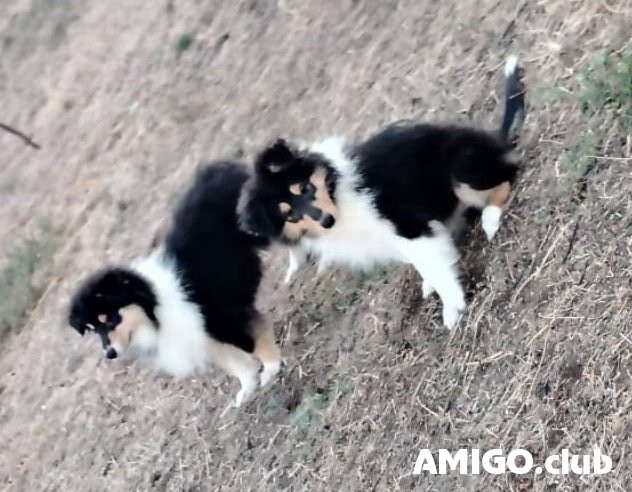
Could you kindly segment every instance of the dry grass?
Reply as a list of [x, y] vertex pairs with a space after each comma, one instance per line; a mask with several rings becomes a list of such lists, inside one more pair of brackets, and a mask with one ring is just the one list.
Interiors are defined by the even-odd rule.
[[[34, 135], [43, 148], [36, 155], [8, 136], [0, 135], [1, 172], [0, 247], [6, 248], [44, 210], [61, 242], [55, 257], [56, 273], [28, 326], [7, 342], [0, 363], [0, 484], [10, 490], [192, 490], [222, 487], [229, 490], [403, 490], [414, 486], [429, 490], [626, 490], [630, 479], [632, 279], [631, 136], [626, 122], [627, 74], [632, 6], [630, 0], [511, 2], [246, 1], [215, 3], [184, 1], [149, 7], [144, 1], [100, 2], [21, 0], [0, 5], [0, 39], [5, 42], [0, 67], [4, 119]], [[508, 52], [517, 53], [526, 69], [529, 109], [521, 149], [526, 161], [510, 211], [493, 245], [486, 244], [477, 226], [463, 243], [462, 271], [470, 302], [466, 318], [454, 334], [440, 330], [437, 300], [422, 301], [417, 275], [407, 266], [393, 266], [366, 276], [335, 270], [318, 279], [310, 266], [289, 289], [280, 284], [286, 256], [276, 250], [267, 255], [268, 274], [262, 287], [261, 305], [272, 317], [287, 362], [278, 382], [241, 412], [226, 410], [234, 383], [221, 376], [180, 381], [100, 359], [96, 341], [79, 340], [63, 323], [67, 299], [78, 278], [104, 261], [120, 261], [143, 252], [200, 158], [251, 154], [278, 134], [307, 140], [336, 131], [352, 137], [364, 136], [387, 122], [410, 118], [468, 122], [489, 127], [499, 121], [500, 69]], [[419, 448], [527, 448], [538, 464], [562, 447], [584, 454], [596, 444], [614, 460], [615, 470], [602, 477], [546, 476], [411, 477]], [[184, 33], [195, 33], [195, 41], [175, 57], [174, 42]]]

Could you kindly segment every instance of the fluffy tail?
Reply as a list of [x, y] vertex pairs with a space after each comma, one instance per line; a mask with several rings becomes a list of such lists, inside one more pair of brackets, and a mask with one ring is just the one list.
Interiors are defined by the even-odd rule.
[[504, 141], [512, 145], [516, 144], [522, 127], [525, 115], [525, 103], [524, 99], [525, 89], [522, 81], [521, 72], [521, 68], [519, 67], [517, 57], [511, 55], [507, 60], [504, 71], [505, 75], [505, 107], [500, 132]]

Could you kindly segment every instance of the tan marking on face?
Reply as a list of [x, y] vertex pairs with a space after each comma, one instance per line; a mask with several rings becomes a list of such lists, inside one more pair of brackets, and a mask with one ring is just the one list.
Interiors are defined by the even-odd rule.
[[281, 212], [281, 213], [285, 214], [290, 212], [291, 208], [291, 207], [288, 203], [284, 202], [283, 202], [279, 204], [279, 208]]
[[[326, 183], [326, 168], [318, 166], [310, 177], [310, 181], [315, 187], [315, 197], [311, 204], [322, 211], [323, 215], [328, 214], [332, 216], [336, 219], [338, 214], [338, 210], [329, 193]], [[305, 214], [301, 220], [297, 222], [286, 222], [283, 229], [282, 234], [287, 238], [291, 240], [297, 240], [307, 233], [315, 236], [323, 234], [327, 229], [323, 228], [318, 221], [312, 219], [309, 215]], [[296, 195], [300, 195], [300, 184], [297, 183], [290, 186], [290, 192]]]
[[115, 329], [109, 332], [107, 336], [111, 344], [119, 351], [125, 350], [133, 338], [134, 332], [144, 325], [152, 324], [142, 308], [135, 304], [120, 309], [119, 313], [122, 319]]
[[497, 186], [486, 190], [476, 190], [464, 183], [458, 183], [453, 190], [460, 201], [467, 206], [471, 206], [479, 208], [483, 208], [488, 205], [502, 206], [506, 203], [509, 197], [511, 189], [509, 181], [505, 181]]
[[303, 235], [305, 231], [303, 231], [300, 225], [300, 222], [297, 223], [285, 221], [282, 231], [282, 236], [289, 240], [294, 241], [299, 240]]
[[107, 318], [106, 314], [99, 314], [97, 318], [101, 323], [105, 323], [107, 319]]
[[309, 215], [304, 215], [300, 221], [296, 222], [285, 222], [282, 232], [283, 236], [290, 240], [298, 240], [304, 235], [308, 233], [314, 236], [321, 235], [326, 229], [321, 226], [319, 222], [314, 220]]
[[310, 178], [310, 182], [316, 187], [315, 199], [313, 205], [318, 208], [324, 213], [330, 214], [335, 218], [337, 218], [338, 210], [329, 193], [326, 183], [326, 177], [327, 175], [325, 167], [318, 167]]

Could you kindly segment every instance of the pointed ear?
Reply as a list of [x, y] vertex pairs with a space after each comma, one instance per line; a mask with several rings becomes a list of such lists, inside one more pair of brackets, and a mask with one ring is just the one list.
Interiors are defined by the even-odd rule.
[[280, 138], [272, 145], [261, 152], [256, 159], [255, 168], [258, 174], [264, 174], [268, 173], [272, 174], [280, 172], [291, 166], [297, 159], [297, 154], [284, 139]]

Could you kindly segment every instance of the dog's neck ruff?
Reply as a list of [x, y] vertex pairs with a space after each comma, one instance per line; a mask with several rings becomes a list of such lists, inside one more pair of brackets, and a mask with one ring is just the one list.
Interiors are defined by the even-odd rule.
[[333, 199], [338, 210], [335, 225], [317, 237], [304, 237], [301, 241], [301, 245], [318, 258], [322, 267], [331, 264], [345, 264], [361, 268], [371, 268], [377, 263], [392, 261], [399, 256], [396, 246], [397, 238], [393, 224], [381, 217], [370, 191], [360, 189], [361, 179], [356, 162], [344, 153], [344, 142], [341, 138], [333, 137], [312, 145], [310, 151], [322, 155], [337, 173], [337, 180]]
[[355, 163], [345, 154], [344, 147], [344, 139], [341, 137], [330, 137], [310, 146], [310, 152], [322, 155], [328, 161], [329, 165], [337, 171], [339, 182], [351, 179], [355, 177], [357, 179], [355, 171]]

